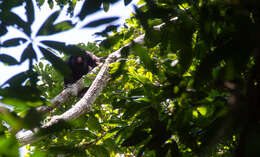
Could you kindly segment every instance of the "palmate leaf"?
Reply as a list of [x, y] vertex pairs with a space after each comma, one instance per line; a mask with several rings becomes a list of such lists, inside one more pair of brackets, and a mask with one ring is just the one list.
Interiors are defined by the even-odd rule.
[[0, 17], [2, 21], [2, 23], [5, 27], [11, 25], [15, 25], [23, 29], [24, 33], [26, 33], [29, 37], [31, 33], [31, 29], [30, 24], [27, 23], [19, 17], [19, 16], [12, 12], [7, 12], [4, 14], [0, 14]]
[[23, 43], [28, 40], [24, 39], [25, 38], [13, 38], [15, 39], [10, 39], [4, 42], [1, 46], [6, 47], [18, 46], [19, 45], [22, 43]]
[[37, 55], [32, 46], [32, 44], [29, 44], [29, 45], [24, 51], [21, 57], [20, 62], [21, 63], [22, 63], [27, 59], [31, 60], [34, 59], [37, 61]]
[[20, 63], [14, 58], [13, 57], [6, 54], [0, 54], [0, 61], [6, 64], [11, 65], [16, 65]]
[[11, 86], [19, 86], [28, 78], [28, 74], [26, 72], [22, 72], [20, 73], [19, 73], [14, 76], [5, 82], [3, 85], [8, 84]]
[[51, 34], [60, 32], [68, 30], [73, 28], [75, 25], [73, 25], [71, 21], [67, 20], [67, 21], [60, 22], [60, 23], [53, 25], [53, 29], [54, 29], [52, 33], [51, 31]]
[[119, 17], [110, 17], [108, 18], [104, 18], [93, 21], [89, 23], [84, 26], [83, 27], [83, 28], [90, 27], [98, 27], [98, 26], [113, 22], [114, 22], [114, 21], [119, 19]]
[[80, 19], [81, 20], [82, 20], [87, 16], [91, 14], [100, 10], [101, 8], [102, 1], [100, 0], [85, 0], [84, 4], [83, 5], [79, 14], [77, 15]]
[[26, 6], [25, 6], [27, 18], [28, 23], [31, 24], [33, 23], [35, 17], [34, 8], [32, 0], [26, 0]]
[[0, 8], [4, 11], [9, 11], [11, 8], [16, 7], [20, 5], [22, 5], [23, 1], [12, 0], [4, 1], [6, 0], [1, 0], [0, 3], [1, 1], [0, 6]]
[[53, 0], [48, 0], [48, 1], [49, 6], [52, 10], [54, 6], [54, 4]]
[[51, 48], [55, 49], [69, 55], [73, 55], [78, 56], [85, 55], [85, 51], [78, 47], [73, 45], [67, 45], [63, 42], [51, 41], [42, 41], [42, 43], [50, 47]]
[[8, 105], [13, 106], [19, 107], [20, 109], [25, 108], [29, 106], [33, 107], [38, 106], [43, 104], [43, 102], [41, 98], [40, 97], [41, 93], [37, 88], [29, 86], [12, 86], [2, 89], [0, 89], [0, 94], [2, 97], [1, 102]]
[[132, 1], [133, 0], [124, 0], [124, 4], [125, 6], [129, 5]]
[[71, 72], [70, 69], [66, 63], [65, 65], [65, 62], [61, 59], [55, 55], [50, 51], [44, 48], [40, 47], [39, 47], [44, 57], [49, 61], [50, 61], [54, 68], [64, 76], [68, 76]]
[[49, 17], [40, 28], [36, 35], [38, 36], [39, 35], [48, 35], [49, 33], [50, 28], [52, 27], [54, 26], [52, 26], [55, 21], [59, 15], [59, 13], [61, 12], [57, 11], [53, 13], [49, 16]]
[[110, 4], [107, 2], [103, 2], [103, 8], [105, 12], [108, 12], [110, 7]]

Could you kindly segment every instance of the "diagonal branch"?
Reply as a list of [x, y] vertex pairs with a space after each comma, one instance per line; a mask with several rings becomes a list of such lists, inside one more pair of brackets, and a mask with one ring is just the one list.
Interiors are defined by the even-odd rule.
[[[68, 121], [76, 118], [87, 112], [88, 112], [92, 109], [92, 105], [101, 93], [104, 87], [105, 87], [109, 80], [110, 76], [109, 72], [110, 66], [110, 64], [116, 61], [121, 57], [121, 53], [120, 53], [123, 48], [130, 47], [131, 49], [131, 43], [128, 44], [122, 48], [110, 54], [106, 60], [98, 74], [90, 87], [83, 97], [83, 98], [78, 101], [72, 108], [60, 115], [54, 116], [52, 117], [50, 121], [43, 126], [43, 128], [47, 128], [52, 126], [58, 122], [64, 120], [64, 121]], [[26, 132], [18, 134], [16, 136], [18, 140], [21, 145], [29, 144], [37, 141], [44, 137], [40, 137], [34, 135], [36, 134], [30, 131], [26, 131]], [[133, 42], [141, 44], [145, 43], [144, 42], [144, 35], [140, 35], [142, 36], [137, 37]]]

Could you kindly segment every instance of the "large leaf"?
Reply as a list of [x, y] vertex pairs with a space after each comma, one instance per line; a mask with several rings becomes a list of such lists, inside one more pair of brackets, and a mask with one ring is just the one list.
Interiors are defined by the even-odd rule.
[[59, 15], [59, 13], [61, 12], [57, 11], [53, 13], [49, 16], [49, 17], [44, 23], [39, 30], [36, 35], [48, 35], [49, 33], [50, 28], [52, 27], [54, 26], [52, 26], [55, 21]]
[[66, 65], [64, 61], [55, 55], [50, 51], [45, 49], [46, 48], [39, 47], [42, 53], [47, 60], [50, 61], [54, 68], [60, 72], [63, 76], [68, 76], [71, 72], [69, 66], [67, 64]]
[[22, 38], [13, 38], [15, 39], [10, 39], [4, 42], [1, 46], [6, 47], [16, 46], [21, 45], [19, 44], [26, 42], [24, 41], [28, 41], [26, 39]]
[[1, 147], [0, 152], [0, 156], [11, 157], [18, 157], [19, 155], [19, 145], [15, 137], [14, 137], [10, 135], [9, 137], [4, 136], [0, 136], [0, 145]]
[[78, 17], [82, 20], [87, 16], [91, 14], [96, 12], [101, 9], [101, 7], [102, 1], [100, 0], [85, 0], [84, 4], [83, 5], [79, 14], [78, 13]]
[[20, 73], [19, 73], [14, 76], [5, 82], [4, 84], [9, 84], [11, 86], [19, 86], [28, 78], [28, 74], [26, 72], [22, 72]]
[[1, 36], [7, 33], [7, 30], [6, 25], [2, 24], [0, 24], [0, 36]]
[[32, 46], [32, 43], [28, 45], [28, 46], [24, 51], [21, 57], [20, 62], [21, 63], [25, 61], [27, 59], [32, 60], [33, 59], [37, 60], [37, 55]]
[[83, 28], [90, 27], [98, 27], [98, 26], [113, 22], [114, 22], [114, 21], [119, 19], [119, 17], [111, 17], [109, 18], [104, 18], [93, 21], [85, 25]]
[[110, 4], [107, 2], [103, 2], [103, 8], [105, 12], [108, 12], [109, 8], [110, 8]]
[[143, 127], [136, 127], [132, 133], [131, 136], [130, 136], [127, 138], [125, 140], [122, 144], [122, 146], [131, 146], [136, 145], [140, 143], [144, 140], [149, 137], [149, 133], [147, 133]]
[[42, 43], [50, 47], [51, 48], [55, 49], [69, 55], [74, 55], [76, 56], [85, 55], [85, 51], [78, 47], [73, 45], [67, 45], [63, 42], [49, 41], [42, 41]]
[[1, 0], [0, 7], [2, 11], [10, 11], [11, 8], [16, 7], [20, 5], [22, 5], [23, 1], [11, 0], [5, 1], [7, 0]]
[[137, 54], [136, 55], [140, 57], [141, 61], [144, 63], [145, 67], [151, 71], [151, 72], [156, 73], [159, 71], [157, 69], [154, 62], [147, 53], [147, 50], [139, 44], [135, 43], [134, 42], [132, 49], [133, 47], [133, 51]]
[[11, 65], [16, 65], [20, 63], [14, 58], [13, 57], [6, 54], [0, 54], [0, 61], [6, 64]]
[[3, 98], [1, 100], [2, 103], [7, 104], [12, 106], [21, 107], [31, 106], [32, 107], [39, 106], [43, 104], [42, 100], [40, 97], [40, 91], [36, 88], [28, 86], [12, 86], [0, 90], [0, 94]]
[[124, 5], [126, 6], [132, 2], [132, 0], [124, 0]]
[[94, 146], [90, 147], [89, 152], [90, 150], [91, 155], [98, 157], [110, 157], [109, 152], [104, 146], [96, 145], [92, 145]]
[[30, 24], [28, 24], [19, 17], [19, 16], [12, 12], [7, 12], [6, 14], [2, 15], [0, 15], [0, 17], [4, 25], [8, 26], [9, 25], [16, 25], [21, 28], [22, 28], [25, 33], [29, 36], [30, 36], [31, 32]]
[[25, 6], [27, 18], [28, 23], [31, 24], [33, 23], [35, 17], [34, 12], [34, 8], [32, 0], [26, 0], [26, 6]]
[[48, 1], [49, 6], [52, 10], [54, 6], [54, 4], [53, 0], [48, 0]]

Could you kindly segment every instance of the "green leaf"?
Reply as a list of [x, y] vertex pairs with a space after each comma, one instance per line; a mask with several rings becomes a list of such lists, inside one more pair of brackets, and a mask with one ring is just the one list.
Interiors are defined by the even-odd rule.
[[7, 14], [3, 16], [1, 20], [3, 20], [4, 24], [8, 26], [9, 25], [16, 25], [21, 28], [22, 28], [25, 33], [26, 33], [29, 37], [31, 33], [31, 29], [30, 24], [28, 24], [19, 17], [19, 16], [12, 12], [7, 12], [9, 13], [5, 13]]
[[41, 92], [36, 88], [28, 86], [12, 86], [0, 90], [0, 95], [3, 97], [1, 101], [2, 103], [7, 104], [12, 106], [23, 107], [29, 106], [33, 107], [43, 105], [42, 99], [40, 97]]
[[39, 7], [43, 5], [45, 1], [46, 0], [37, 0], [37, 4]]
[[110, 5], [108, 2], [103, 2], [103, 8], [105, 12], [108, 12]]
[[87, 127], [91, 130], [99, 131], [98, 130], [100, 131], [102, 129], [100, 124], [97, 118], [93, 115], [88, 119], [87, 123]]
[[68, 21], [64, 21], [57, 24], [52, 27], [54, 27], [54, 31], [51, 33], [56, 33], [68, 30], [74, 28], [74, 26], [71, 21], [67, 20]]
[[148, 131], [146, 131], [141, 127], [136, 127], [132, 133], [131, 136], [128, 137], [122, 144], [122, 146], [131, 146], [136, 145], [140, 143], [144, 140], [149, 137], [149, 133], [146, 132]]
[[101, 9], [101, 7], [102, 1], [98, 0], [85, 0], [84, 4], [83, 4], [79, 14], [77, 15], [80, 19], [81, 20], [82, 20], [87, 16], [91, 14], [96, 12]]
[[69, 55], [80, 56], [84, 55], [83, 56], [87, 53], [85, 51], [78, 47], [73, 45], [67, 45], [63, 42], [49, 41], [42, 41], [42, 43], [52, 48], [62, 52]]
[[44, 49], [46, 48], [39, 47], [44, 57], [49, 61], [50, 61], [54, 68], [64, 76], [69, 76], [71, 72], [71, 71], [68, 65], [61, 59], [48, 50]]
[[36, 35], [38, 36], [39, 35], [48, 35], [50, 31], [51, 28], [52, 30], [53, 26], [52, 26], [55, 21], [59, 15], [60, 11], [55, 11], [57, 12], [52, 13], [49, 17], [40, 28]]
[[47, 156], [47, 152], [45, 151], [41, 151], [37, 150], [37, 152], [35, 152], [31, 155], [29, 156], [34, 157], [46, 157]]
[[27, 59], [31, 60], [34, 59], [37, 61], [37, 55], [32, 46], [32, 42], [31, 45], [30, 43], [24, 51], [21, 57], [20, 62], [21, 63], [22, 63]]
[[9, 11], [11, 8], [16, 7], [23, 4], [23, 1], [11, 0], [6, 1], [2, 0], [1, 0], [0, 7], [3, 11]]
[[19, 146], [17, 141], [15, 137], [11, 136], [5, 137], [7, 136], [0, 136], [0, 156], [13, 157], [18, 157], [19, 155]]
[[4, 42], [1, 46], [6, 47], [16, 46], [21, 45], [19, 44], [26, 42], [24, 41], [28, 41], [26, 39], [22, 38], [13, 38], [15, 39], [10, 39]]
[[6, 64], [11, 65], [16, 65], [20, 63], [14, 58], [13, 57], [6, 54], [0, 54], [0, 61]]
[[32, 0], [26, 0], [26, 6], [25, 6], [27, 18], [29, 24], [32, 24], [34, 20], [34, 15], [35, 17], [34, 12], [34, 8]]
[[114, 35], [116, 36], [111, 36], [104, 40], [100, 43], [100, 46], [105, 48], [108, 49], [109, 49], [113, 46], [118, 42], [120, 42], [118, 41], [122, 38], [121, 37], [120, 35]]
[[42, 114], [39, 112], [34, 108], [30, 108], [29, 110], [23, 119], [23, 122], [26, 128], [29, 129], [33, 129], [37, 127], [40, 127], [42, 119]]
[[101, 157], [110, 157], [109, 152], [104, 146], [94, 145], [93, 145], [89, 150], [92, 156]]
[[124, 0], [124, 5], [126, 6], [132, 2], [132, 0]]
[[147, 53], [147, 50], [140, 45], [141, 44], [134, 43], [132, 49], [133, 47], [133, 50], [137, 56], [139, 56], [141, 60], [144, 64], [146, 68], [150, 70], [151, 72], [156, 73], [159, 71], [157, 69], [154, 62]]
[[2, 36], [7, 33], [7, 30], [6, 25], [2, 24], [0, 24], [0, 36]]
[[9, 84], [11, 86], [19, 86], [28, 78], [28, 74], [26, 72], [23, 72], [19, 73], [12, 77], [3, 84]]
[[93, 21], [89, 23], [84, 26], [83, 27], [83, 28], [90, 27], [98, 27], [98, 26], [113, 22], [114, 22], [114, 21], [119, 19], [119, 17], [111, 17], [109, 18], [104, 18]]
[[54, 4], [53, 0], [48, 0], [48, 3], [51, 10], [52, 8], [53, 10]]

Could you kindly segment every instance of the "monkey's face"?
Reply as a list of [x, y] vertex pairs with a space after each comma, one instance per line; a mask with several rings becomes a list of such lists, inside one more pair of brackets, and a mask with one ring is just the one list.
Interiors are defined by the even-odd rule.
[[83, 57], [80, 57], [80, 56], [76, 58], [76, 63], [80, 64], [83, 63]]
[[72, 56], [71, 58], [70, 56], [69, 63], [70, 66], [75, 66], [82, 65], [84, 62], [84, 58], [81, 56]]

